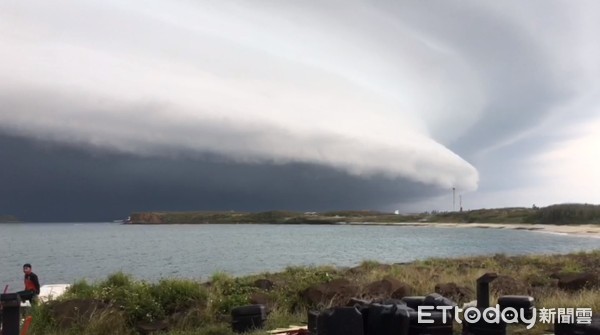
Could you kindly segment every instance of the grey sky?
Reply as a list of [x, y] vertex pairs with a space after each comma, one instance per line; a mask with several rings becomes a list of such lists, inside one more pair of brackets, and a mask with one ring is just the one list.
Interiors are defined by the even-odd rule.
[[[584, 186], [599, 179], [593, 168], [600, 164], [594, 150], [600, 150], [594, 128], [600, 118], [599, 61], [600, 5], [594, 1], [459, 1], [314, 1], [288, 2], [274, 1], [76, 1], [1, 1], [0, 8], [0, 130], [3, 140], [2, 163], [2, 179], [6, 186], [0, 211], [35, 219], [45, 218], [27, 210], [56, 195], [52, 202], [81, 204], [82, 209], [71, 217], [57, 210], [48, 219], [99, 219], [102, 206], [112, 215], [136, 209], [264, 209], [275, 208], [448, 209], [447, 192], [455, 186], [470, 208], [580, 201], [600, 202], [600, 193]], [[47, 166], [35, 166], [36, 142], [51, 145]], [[93, 156], [100, 152], [112, 162], [111, 168], [96, 168]], [[127, 190], [143, 188], [158, 184], [152, 195], [130, 196]], [[26, 194], [41, 192], [47, 196], [36, 196], [25, 206]], [[110, 183], [112, 195], [107, 198], [102, 188]], [[264, 186], [276, 175], [276, 185]], [[6, 191], [20, 189], [19, 197]], [[205, 157], [220, 157], [218, 164]]]

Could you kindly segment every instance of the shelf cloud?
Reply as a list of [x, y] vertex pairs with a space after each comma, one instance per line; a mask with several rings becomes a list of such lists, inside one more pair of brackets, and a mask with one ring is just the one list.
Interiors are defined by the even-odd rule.
[[[540, 153], [566, 136], [558, 133], [539, 138], [551, 122], [584, 122], [594, 115], [588, 104], [596, 104], [594, 76], [600, 72], [597, 61], [600, 48], [595, 42], [597, 3], [584, 1], [569, 5], [559, 2], [483, 2], [479, 1], [410, 3], [393, 1], [304, 1], [300, 2], [258, 1], [197, 2], [184, 0], [135, 2], [103, 1], [29, 1], [0, 3], [0, 131], [6, 143], [52, 143], [56, 160], [73, 146], [91, 155], [100, 151], [118, 161], [180, 162], [204, 171], [195, 175], [190, 171], [187, 180], [206, 181], [222, 176], [222, 164], [238, 167], [241, 174], [249, 169], [267, 177], [276, 169], [289, 177], [305, 168], [317, 175], [326, 172], [363, 187], [365, 196], [335, 205], [357, 207], [361, 203], [386, 206], [398, 206], [456, 188], [462, 192], [493, 191], [498, 162], [507, 159], [514, 161]], [[103, 177], [100, 169], [92, 174], [98, 180], [122, 180], [117, 168]], [[287, 197], [278, 190], [261, 198], [265, 205]], [[338, 190], [338, 195], [350, 192], [337, 182], [318, 186]], [[234, 194], [246, 186], [226, 183], [229, 194]], [[155, 170], [154, 178], [165, 178], [167, 167]], [[536, 148], [518, 146], [529, 141], [536, 143]], [[189, 185], [189, 196], [202, 190]], [[84, 157], [73, 166], [86, 166]], [[589, 101], [574, 109], [575, 101]], [[12, 159], [20, 159], [11, 146]], [[500, 171], [497, 181], [508, 175]], [[187, 185], [184, 177], [178, 185]]]

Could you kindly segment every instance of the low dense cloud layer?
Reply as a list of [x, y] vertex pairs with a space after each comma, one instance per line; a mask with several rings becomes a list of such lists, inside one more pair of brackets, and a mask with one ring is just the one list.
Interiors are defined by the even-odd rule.
[[[461, 193], [479, 192], [479, 199], [499, 203], [495, 193], [506, 195], [509, 189], [544, 184], [538, 160], [574, 135], [559, 131], [566, 125], [578, 126], [597, 116], [600, 48], [597, 41], [600, 7], [596, 2], [511, 1], [415, 2], [379, 1], [241, 1], [213, 2], [183, 1], [130, 2], [110, 1], [8, 1], [0, 4], [0, 125], [5, 150], [0, 158], [16, 163], [2, 167], [7, 184], [27, 192], [39, 192], [39, 184], [25, 182], [37, 178], [58, 200], [72, 197], [75, 204], [88, 198], [84, 212], [94, 212], [97, 191], [110, 180], [137, 190], [152, 181], [166, 186], [158, 191], [164, 196], [132, 199], [123, 188], [114, 189], [115, 203], [106, 206], [124, 211], [128, 208], [196, 209], [195, 203], [182, 200], [201, 196], [203, 208], [237, 206], [247, 208], [404, 208], [455, 188]], [[35, 150], [17, 155], [26, 143], [52, 143], [51, 165], [57, 172], [81, 167], [86, 178], [67, 173], [49, 174], [40, 181], [38, 172], [24, 168], [35, 163]], [[92, 158], [97, 152], [130, 165], [127, 170], [92, 168]], [[297, 175], [336, 176], [297, 188], [290, 185]], [[23, 199], [4, 194], [11, 204], [0, 211], [26, 212]], [[275, 174], [279, 176], [278, 188], [259, 189]], [[59, 162], [73, 149], [83, 156]], [[316, 197], [313, 188], [321, 188], [326, 197]], [[515, 202], [531, 202], [532, 195]], [[557, 196], [547, 201], [565, 201]], [[59, 186], [69, 184], [69, 192]], [[563, 177], [574, 172], [561, 171]]]
[[0, 196], [0, 211], [8, 211], [18, 217], [33, 221], [98, 221], [125, 218], [133, 211], [187, 211], [192, 210], [255, 211], [282, 210], [305, 211], [326, 211], [344, 208], [366, 209], [381, 208], [394, 209], [392, 200], [409, 201], [427, 198], [439, 193], [439, 189], [407, 180], [391, 180], [382, 177], [356, 178], [335, 169], [311, 164], [242, 164], [214, 157], [192, 157], [185, 155], [170, 158], [146, 157], [118, 154], [110, 151], [45, 143], [20, 137], [0, 136], [0, 150], [4, 160], [12, 163], [0, 176], [0, 182], [3, 186]]

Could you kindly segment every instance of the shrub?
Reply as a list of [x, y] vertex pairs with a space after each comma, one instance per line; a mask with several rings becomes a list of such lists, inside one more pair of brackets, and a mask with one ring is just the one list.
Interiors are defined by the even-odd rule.
[[234, 307], [245, 305], [249, 303], [250, 295], [259, 290], [247, 279], [233, 278], [223, 273], [216, 273], [211, 280], [211, 292], [208, 303], [211, 314], [212, 313], [217, 317], [224, 314], [229, 314]]
[[150, 291], [155, 300], [160, 304], [167, 315], [177, 312], [185, 311], [190, 308], [202, 305], [206, 305], [207, 297], [207, 290], [198, 283], [190, 281], [165, 279], [167, 280], [161, 280], [158, 284], [151, 287]]

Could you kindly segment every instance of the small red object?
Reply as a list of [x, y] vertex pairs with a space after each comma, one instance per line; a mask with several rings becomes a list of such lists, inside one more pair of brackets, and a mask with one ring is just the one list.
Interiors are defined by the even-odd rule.
[[27, 335], [28, 331], [32, 321], [32, 316], [28, 316], [25, 320], [22, 327], [20, 335]]

